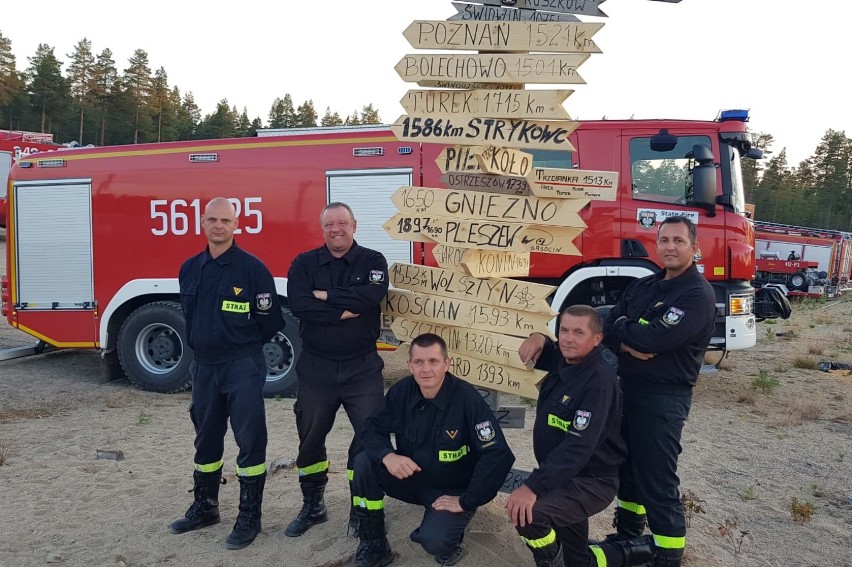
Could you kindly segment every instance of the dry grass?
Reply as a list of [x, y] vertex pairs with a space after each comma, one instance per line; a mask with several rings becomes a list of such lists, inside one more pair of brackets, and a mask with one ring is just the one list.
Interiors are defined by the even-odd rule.
[[818, 362], [811, 358], [800, 356], [794, 358], [792, 363], [795, 368], [814, 370], [818, 369]]
[[719, 362], [718, 366], [720, 370], [726, 371], [730, 371], [734, 369], [736, 365], [732, 359], [726, 357]]
[[812, 402], [797, 402], [792, 407], [793, 412], [799, 416], [804, 421], [811, 421], [819, 419], [824, 414], [825, 408], [819, 404]]
[[810, 344], [808, 347], [808, 354], [815, 355], [822, 355], [824, 351], [823, 347], [820, 345]]
[[754, 407], [757, 401], [756, 393], [753, 391], [743, 391], [738, 395], [737, 402], [740, 403]]
[[7, 457], [10, 451], [10, 447], [9, 443], [2, 439], [0, 439], [0, 466], [5, 465]]

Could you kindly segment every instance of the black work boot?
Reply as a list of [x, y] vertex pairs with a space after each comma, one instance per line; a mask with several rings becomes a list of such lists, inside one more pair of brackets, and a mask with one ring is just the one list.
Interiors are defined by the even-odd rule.
[[213, 472], [207, 472], [193, 471], [194, 487], [192, 491], [194, 495], [194, 501], [185, 514], [184, 518], [176, 520], [170, 524], [169, 528], [172, 533], [179, 534], [220, 523], [220, 516], [218, 506], [219, 483], [224, 483], [221, 474], [222, 468]]
[[681, 567], [681, 563], [684, 551], [682, 548], [678, 549], [657, 548], [655, 557], [654, 558], [653, 567]]
[[266, 476], [265, 474], [248, 477], [239, 477], [240, 489], [239, 513], [233, 529], [226, 540], [226, 547], [233, 550], [245, 548], [252, 543], [261, 530], [261, 515], [262, 499]]
[[598, 546], [604, 554], [608, 561], [614, 565], [635, 566], [643, 566], [650, 563], [654, 557], [656, 549], [653, 541], [653, 537], [649, 535], [645, 535], [637, 538], [606, 542], [603, 542]]
[[360, 522], [355, 512], [354, 505], [350, 507], [350, 510], [347, 528], [347, 534], [355, 538], [359, 538], [359, 526]]
[[325, 485], [310, 485], [306, 483], [301, 483], [300, 485], [303, 495], [303, 506], [296, 518], [287, 527], [284, 534], [289, 537], [297, 537], [303, 535], [308, 529], [317, 524], [323, 523], [328, 520], [327, 511], [324, 501], [324, 497]]
[[638, 537], [642, 535], [644, 531], [646, 522], [646, 514], [637, 514], [626, 509], [617, 507], [615, 510], [612, 525], [616, 529], [616, 533], [608, 534], [602, 542], [589, 542], [598, 544], [630, 540]]
[[354, 560], [349, 567], [383, 567], [388, 565], [393, 561], [394, 556], [385, 533], [384, 510], [368, 511], [356, 507], [355, 514], [359, 523], [359, 536], [360, 542], [356, 552]]
[[435, 556], [435, 561], [442, 567], [451, 567], [457, 564], [464, 556], [466, 552], [464, 545], [460, 542], [452, 551], [446, 554]]
[[532, 550], [535, 561], [536, 567], [565, 567], [565, 565], [561, 543], [558, 541], [553, 545], [549, 545], [542, 548], [536, 548]]

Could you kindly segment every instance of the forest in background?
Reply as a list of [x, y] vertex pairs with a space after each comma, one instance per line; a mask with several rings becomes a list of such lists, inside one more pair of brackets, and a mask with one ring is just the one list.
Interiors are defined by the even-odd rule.
[[[328, 107], [321, 119], [310, 99], [296, 106], [288, 93], [272, 101], [266, 120], [248, 116], [245, 107], [240, 111], [225, 98], [221, 99], [213, 113], [203, 115], [190, 90], [183, 91], [169, 83], [165, 67], [152, 72], [146, 51], [138, 48], [128, 60], [126, 68], [121, 72], [108, 48], [95, 55], [90, 41], [83, 37], [68, 55], [67, 70], [63, 73], [63, 62], [56, 56], [54, 47], [41, 43], [23, 71], [19, 70], [10, 40], [0, 32], [0, 129], [21, 130], [51, 133], [59, 143], [75, 141], [80, 144], [111, 145], [149, 142], [254, 136], [258, 129], [369, 124], [381, 124], [381, 119], [371, 103], [343, 117]], [[754, 145], [764, 150], [764, 160], [742, 160], [746, 200], [755, 205], [756, 220], [803, 226], [852, 231], [852, 141], [845, 132], [830, 129], [825, 134], [811, 156], [797, 164], [788, 163], [785, 149], [775, 152], [773, 135], [766, 133], [756, 133]]]

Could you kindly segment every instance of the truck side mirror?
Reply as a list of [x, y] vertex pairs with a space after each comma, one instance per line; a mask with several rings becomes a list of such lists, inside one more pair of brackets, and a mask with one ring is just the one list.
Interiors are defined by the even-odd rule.
[[692, 202], [697, 206], [706, 210], [712, 217], [715, 211], [717, 186], [716, 179], [716, 167], [711, 149], [702, 143], [693, 146], [691, 154], [692, 162], [689, 173], [691, 188]]

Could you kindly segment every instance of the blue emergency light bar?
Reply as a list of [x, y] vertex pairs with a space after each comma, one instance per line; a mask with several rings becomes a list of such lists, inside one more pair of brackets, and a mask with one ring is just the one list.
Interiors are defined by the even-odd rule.
[[717, 119], [720, 122], [730, 121], [734, 121], [747, 122], [749, 119], [749, 109], [732, 109], [728, 110], [721, 110]]

